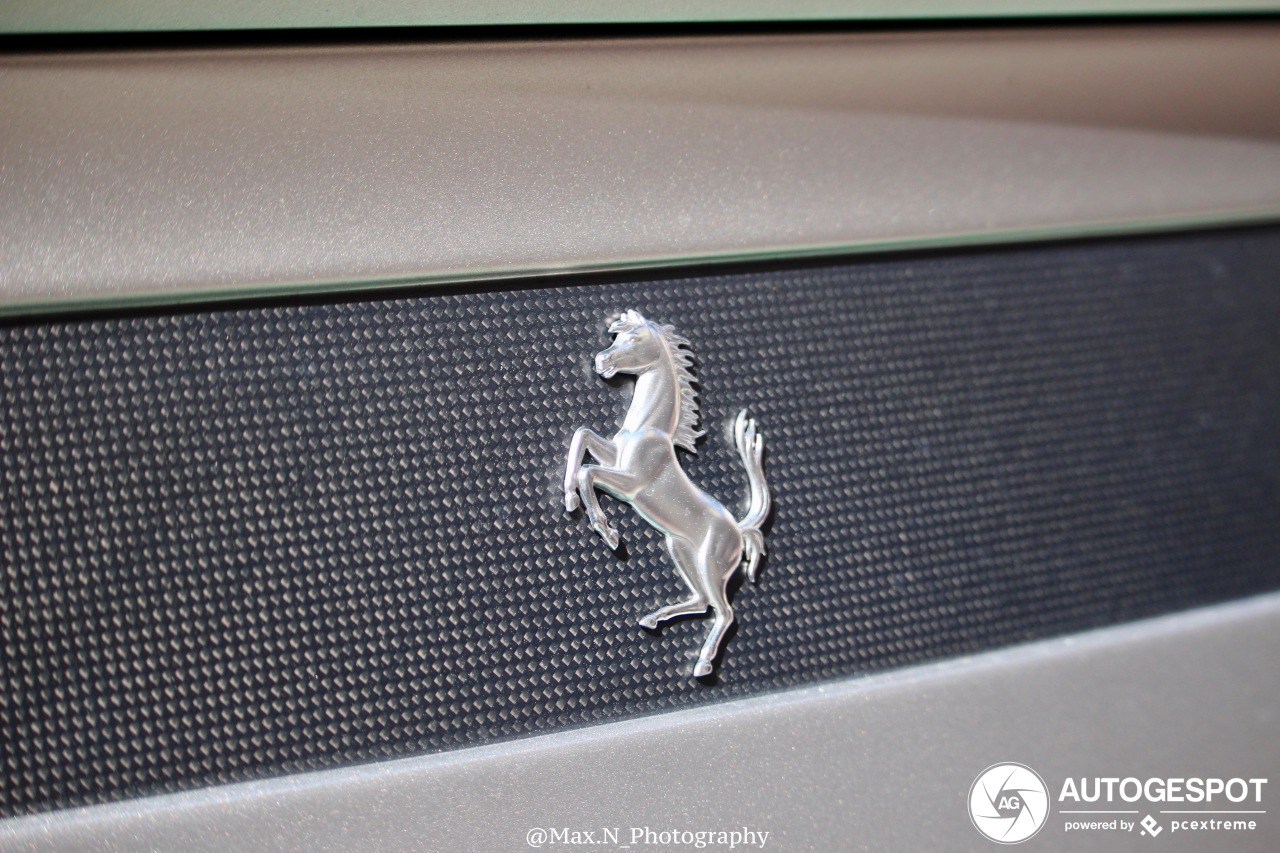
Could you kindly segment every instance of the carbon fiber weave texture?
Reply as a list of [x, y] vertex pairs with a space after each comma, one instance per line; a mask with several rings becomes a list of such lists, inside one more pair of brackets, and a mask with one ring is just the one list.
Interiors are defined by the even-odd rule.
[[[1273, 229], [852, 262], [838, 266], [653, 281], [415, 295], [379, 301], [280, 305], [10, 325], [0, 329], [4, 681], [0, 704], [5, 743], [0, 812], [6, 815], [444, 749], [731, 698], [1087, 629], [1280, 587], [1280, 230]], [[675, 326], [695, 344], [706, 438], [684, 465], [696, 482], [733, 508], [745, 497], [746, 479], [723, 428], [743, 405], [761, 422], [775, 507], [761, 581], [736, 592], [738, 624], [713, 685], [688, 678], [706, 622], [690, 620], [647, 635], [635, 620], [683, 592], [656, 535], [622, 504], [604, 500], [627, 545], [625, 559], [611, 555], [579, 516], [563, 513], [558, 485], [568, 438], [579, 424], [610, 432], [627, 407], [628, 385], [603, 382], [589, 370], [609, 316], [628, 307]]]

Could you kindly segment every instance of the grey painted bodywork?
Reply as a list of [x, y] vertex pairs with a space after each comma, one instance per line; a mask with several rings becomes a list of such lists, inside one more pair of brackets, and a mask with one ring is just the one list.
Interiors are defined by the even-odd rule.
[[433, 0], [366, 0], [362, 3], [322, 4], [298, 0], [226, 0], [216, 3], [196, 3], [189, 0], [13, 0], [0, 6], [0, 33], [288, 28], [515, 25], [526, 24], [622, 24], [694, 22], [965, 19], [1001, 17], [1252, 13], [1274, 11], [1279, 5], [1273, 0], [963, 0], [663, 0], [624, 4], [602, 0]]
[[[1155, 28], [320, 48], [5, 56], [0, 65], [0, 312], [583, 270], [1133, 230], [1280, 217], [1280, 26]], [[1280, 596], [1269, 597], [977, 657], [756, 699], [451, 753], [8, 821], [0, 825], [0, 849], [11, 850], [524, 849], [530, 827], [760, 828], [773, 834], [770, 849], [995, 849], [970, 827], [963, 801], [972, 779], [991, 762], [1027, 762], [1053, 784], [1066, 775], [1278, 775]], [[1276, 850], [1280, 835], [1269, 830], [1232, 840], [1232, 849]], [[1034, 842], [1043, 850], [1074, 847], [1052, 822]], [[1165, 836], [1159, 849], [1204, 849], [1204, 838]]]
[[[993, 763], [1017, 760], [1042, 774], [1055, 798], [1065, 776], [1232, 776], [1269, 778], [1259, 831], [1212, 838], [1221, 850], [1274, 850], [1280, 842], [1275, 785], [1280, 762], [1280, 682], [1273, 663], [1280, 654], [1280, 593], [954, 661], [692, 710], [437, 755], [26, 818], [0, 823], [0, 846], [7, 851], [36, 850], [522, 850], [530, 828], [619, 828], [625, 843], [631, 827], [694, 829], [752, 828], [770, 832], [772, 850], [997, 850], [971, 826], [965, 807], [974, 777]], [[1066, 835], [1056, 806], [1048, 824], [1026, 849], [1143, 849], [1152, 841], [1136, 835]], [[1206, 835], [1164, 833], [1158, 850], [1206, 850]]]
[[746, 258], [1007, 240], [1280, 218], [1280, 25], [1145, 27], [932, 33], [12, 55], [0, 60], [0, 304], [3, 311], [480, 278]]

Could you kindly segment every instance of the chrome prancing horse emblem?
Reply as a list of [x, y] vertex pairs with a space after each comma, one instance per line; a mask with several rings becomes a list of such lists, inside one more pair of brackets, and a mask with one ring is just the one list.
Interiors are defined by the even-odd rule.
[[[734, 616], [726, 593], [729, 580], [745, 559], [746, 575], [754, 582], [765, 549], [761, 528], [770, 511], [770, 499], [763, 469], [763, 440], [745, 409], [734, 420], [734, 444], [749, 475], [748, 506], [744, 518], [738, 521], [719, 501], [697, 487], [681, 468], [675, 448], [696, 452], [698, 412], [689, 341], [675, 333], [673, 326], [654, 323], [630, 309], [608, 328], [616, 340], [595, 357], [595, 371], [606, 379], [620, 373], [637, 375], [634, 395], [621, 428], [610, 440], [583, 426], [575, 432], [570, 447], [564, 482], [564, 502], [569, 512], [584, 504], [590, 523], [612, 550], [619, 546], [619, 535], [606, 519], [595, 495], [596, 488], [632, 505], [642, 518], [666, 535], [666, 546], [679, 575], [693, 593], [688, 599], [661, 608], [639, 619], [641, 626], [649, 630], [677, 617], [713, 612], [714, 619], [692, 673], [696, 677], [709, 676]], [[583, 465], [583, 450], [601, 464]]]

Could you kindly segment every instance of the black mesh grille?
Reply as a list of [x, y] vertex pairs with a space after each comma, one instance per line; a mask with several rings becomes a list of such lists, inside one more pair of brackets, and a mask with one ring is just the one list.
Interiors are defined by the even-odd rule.
[[[707, 702], [1015, 643], [1280, 587], [1280, 230], [1265, 230], [853, 262], [841, 266], [633, 283], [426, 295], [342, 304], [304, 304], [9, 326], [0, 330], [3, 526], [2, 813], [10, 814], [428, 751]], [[564, 514], [557, 485], [568, 438], [579, 424], [610, 431], [626, 407], [627, 388], [605, 384], [588, 369], [609, 315], [630, 306], [675, 326], [695, 343], [708, 437], [685, 467], [699, 484], [733, 507], [745, 496], [745, 476], [722, 430], [737, 408], [749, 405], [767, 439], [775, 509], [761, 583], [737, 591], [738, 623], [714, 685], [693, 683], [688, 672], [707, 622], [689, 620], [649, 636], [635, 620], [683, 592], [655, 534], [620, 503], [605, 501], [627, 544], [626, 558], [612, 557], [579, 517]]]

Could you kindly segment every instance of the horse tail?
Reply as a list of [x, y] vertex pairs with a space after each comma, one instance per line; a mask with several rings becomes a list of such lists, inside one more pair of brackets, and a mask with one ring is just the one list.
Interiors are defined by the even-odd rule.
[[748, 505], [745, 517], [737, 523], [743, 538], [743, 549], [747, 575], [753, 583], [756, 579], [759, 562], [766, 552], [761, 528], [769, 515], [771, 503], [763, 467], [764, 438], [758, 434], [755, 422], [743, 409], [734, 421], [734, 443], [747, 472], [749, 484]]

